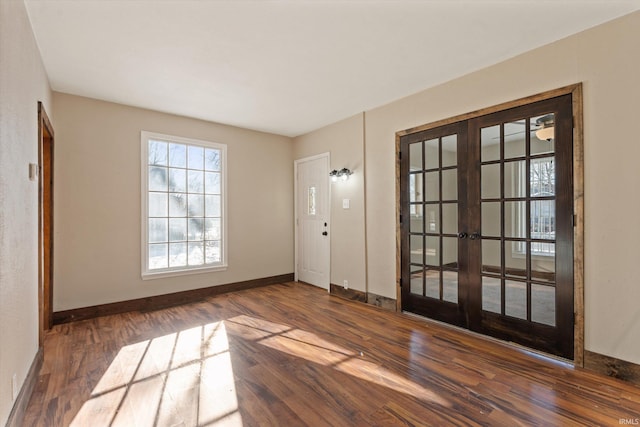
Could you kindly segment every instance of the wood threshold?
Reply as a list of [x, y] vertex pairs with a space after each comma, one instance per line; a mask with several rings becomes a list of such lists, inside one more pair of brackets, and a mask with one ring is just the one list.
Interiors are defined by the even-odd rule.
[[62, 311], [53, 313], [53, 320], [55, 325], [82, 320], [92, 319], [98, 317], [118, 314], [135, 311], [151, 311], [200, 301], [208, 297], [226, 293], [266, 286], [278, 283], [293, 281], [293, 273], [280, 275], [203, 288], [130, 300], [81, 308]]
[[13, 407], [6, 424], [6, 427], [22, 427], [29, 402], [35, 389], [40, 372], [43, 364], [44, 356], [43, 348], [41, 346], [37, 352], [31, 365], [26, 378], [20, 391], [14, 403]]

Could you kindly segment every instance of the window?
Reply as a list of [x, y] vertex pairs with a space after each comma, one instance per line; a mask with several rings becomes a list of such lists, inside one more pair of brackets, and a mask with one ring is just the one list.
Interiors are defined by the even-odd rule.
[[226, 247], [225, 234], [226, 145], [152, 133], [142, 131], [142, 278], [160, 277], [224, 269], [226, 265]]

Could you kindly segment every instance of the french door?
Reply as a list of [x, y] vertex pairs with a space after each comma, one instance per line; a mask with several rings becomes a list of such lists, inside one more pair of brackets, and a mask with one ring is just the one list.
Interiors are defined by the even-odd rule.
[[402, 306], [405, 310], [570, 359], [573, 358], [573, 213], [572, 104], [571, 95], [564, 95], [400, 137], [401, 268]]

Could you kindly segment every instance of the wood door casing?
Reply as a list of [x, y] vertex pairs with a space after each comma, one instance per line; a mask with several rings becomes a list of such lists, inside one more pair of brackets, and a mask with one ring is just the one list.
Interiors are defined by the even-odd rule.
[[[574, 203], [573, 180], [573, 115], [572, 95], [566, 93], [556, 96], [460, 120], [468, 130], [468, 145], [462, 144], [466, 151], [459, 154], [459, 166], [465, 177], [459, 177], [460, 208], [459, 213], [460, 233], [477, 238], [461, 240], [459, 247], [460, 266], [458, 312], [454, 319], [443, 318], [439, 310], [424, 304], [416, 305], [407, 289], [407, 238], [407, 219], [400, 224], [400, 251], [402, 308], [503, 339], [517, 342], [540, 350], [567, 358], [574, 358], [574, 294], [573, 279], [574, 255], [573, 250], [574, 224], [573, 207]], [[500, 170], [500, 198], [485, 200], [500, 203], [502, 230], [500, 236], [488, 238], [499, 242], [502, 254], [498, 272], [487, 272], [482, 259], [481, 208], [480, 179], [481, 175], [480, 142], [479, 130], [496, 123], [500, 126], [500, 145], [504, 151], [505, 138], [504, 134], [505, 122], [516, 120], [527, 126], [526, 151], [520, 158], [505, 159], [503, 150], [496, 164]], [[555, 321], [548, 325], [532, 321], [531, 306], [532, 287], [549, 289], [548, 283], [540, 280], [544, 274], [531, 271], [531, 245], [541, 245], [541, 237], [528, 234], [524, 237], [514, 238], [504, 235], [504, 204], [521, 204], [526, 207], [526, 218], [523, 222], [529, 225], [531, 206], [537, 203], [542, 205], [550, 200], [555, 202], [557, 237], [549, 244], [556, 245], [555, 252], [561, 259], [556, 258], [552, 285], [560, 284], [555, 291]], [[556, 113], [555, 141], [561, 149], [553, 153], [557, 171], [557, 195], [535, 198], [530, 197], [528, 186], [526, 197], [510, 198], [504, 195], [504, 175], [505, 163], [514, 170], [517, 161], [526, 166], [526, 181], [529, 186], [530, 165], [543, 155], [529, 153], [530, 117], [549, 112]], [[451, 125], [448, 120], [445, 126], [430, 127], [414, 132], [410, 130], [398, 135], [400, 156], [399, 179], [401, 219], [408, 218], [407, 192], [407, 165], [404, 157], [408, 142], [423, 140]], [[518, 318], [505, 312], [505, 283], [526, 288], [525, 313]], [[504, 264], [506, 248], [510, 244], [525, 246], [526, 274], [518, 279], [510, 278], [514, 270]], [[484, 276], [499, 281], [501, 302], [498, 314], [483, 310], [482, 293]], [[526, 229], [529, 234], [531, 227], [527, 225]]]
[[53, 128], [42, 103], [38, 102], [38, 134], [39, 170], [39, 244], [38, 248], [39, 276], [38, 288], [39, 310], [39, 345], [43, 346], [44, 333], [52, 327], [53, 317], [53, 205], [54, 132]]

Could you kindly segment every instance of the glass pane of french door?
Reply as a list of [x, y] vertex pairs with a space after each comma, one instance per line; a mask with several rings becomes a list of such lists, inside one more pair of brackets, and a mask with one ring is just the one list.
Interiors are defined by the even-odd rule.
[[518, 319], [556, 327], [555, 275], [556, 197], [556, 182], [554, 148], [555, 136], [553, 132], [554, 113], [523, 118], [481, 128], [480, 154], [481, 208], [482, 310]]
[[430, 139], [417, 141], [409, 144], [408, 174], [409, 192], [408, 198], [409, 204], [411, 253], [410, 262], [411, 267], [410, 294], [453, 303], [458, 303], [458, 243], [457, 238], [458, 216], [458, 187], [457, 134], [452, 134]]

